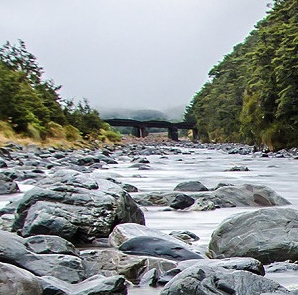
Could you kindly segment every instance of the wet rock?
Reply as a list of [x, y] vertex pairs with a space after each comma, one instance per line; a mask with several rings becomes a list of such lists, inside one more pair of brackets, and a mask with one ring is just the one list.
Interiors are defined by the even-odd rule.
[[193, 233], [189, 231], [173, 231], [168, 235], [175, 237], [175, 238], [180, 240], [188, 244], [192, 244], [194, 242], [199, 240], [200, 238], [196, 235]]
[[14, 193], [19, 192], [19, 188], [16, 182], [12, 180], [8, 177], [5, 175], [1, 173], [0, 176], [0, 195], [6, 194], [10, 194]]
[[279, 195], [274, 191], [266, 186], [249, 184], [246, 184], [238, 186], [225, 186], [218, 189], [211, 193], [208, 199], [213, 202], [217, 208], [227, 207], [250, 206], [254, 207], [259, 206], [279, 206], [288, 205], [291, 203]]
[[71, 283], [78, 282], [85, 279], [85, 268], [81, 259], [72, 255], [54, 254], [38, 254], [28, 249], [25, 239], [16, 235], [16, 234], [3, 231], [0, 231], [0, 262], [11, 263], [29, 271], [38, 276], [51, 275]]
[[0, 217], [0, 229], [6, 231], [12, 231], [12, 228], [15, 221], [15, 217], [14, 214], [2, 214]]
[[264, 267], [261, 262], [255, 259], [251, 258], [245, 258], [235, 257], [237, 258], [216, 259], [212, 259], [190, 260], [182, 261], [178, 263], [177, 267], [170, 270], [161, 275], [158, 280], [158, 285], [164, 285], [167, 283], [179, 273], [192, 266], [201, 267], [207, 266], [214, 267], [222, 267], [227, 269], [236, 270], [243, 270], [263, 276], [265, 275]]
[[197, 181], [186, 181], [188, 182], [179, 183], [174, 189], [174, 191], [184, 191], [195, 192], [204, 191], [208, 191], [208, 187], [207, 189], [201, 182]]
[[117, 250], [113, 249], [106, 249], [104, 250], [87, 250], [81, 251], [80, 256], [83, 260], [86, 267], [86, 271], [88, 276], [92, 276], [96, 274], [100, 274], [108, 276], [119, 274], [124, 276], [129, 281], [135, 284], [139, 283], [143, 277], [145, 273], [153, 269], [156, 269], [159, 275], [177, 266], [177, 263], [173, 261], [161, 258], [146, 256], [141, 256], [129, 255]]
[[179, 294], [198, 295], [229, 294], [238, 294], [245, 295], [260, 294], [270, 292], [275, 294], [279, 292], [286, 294], [292, 294], [288, 290], [277, 283], [273, 281], [247, 271], [226, 269], [222, 267], [211, 267], [205, 266], [199, 267], [195, 265], [188, 268], [173, 278], [164, 288], [159, 295], [174, 295]]
[[29, 250], [35, 253], [40, 254], [59, 254], [78, 255], [77, 251], [74, 246], [73, 244], [72, 244], [68, 241], [58, 236], [42, 235], [38, 235], [36, 236], [32, 236], [24, 239], [25, 245]]
[[183, 247], [183, 245], [167, 240], [161, 238], [144, 236], [140, 236], [131, 239], [123, 243], [118, 249], [125, 253], [135, 255], [142, 255], [151, 256], [169, 259], [177, 261], [192, 259], [203, 259], [203, 257], [197, 253], [188, 249], [187, 247]]
[[193, 205], [188, 208], [189, 211], [206, 211], [215, 210], [216, 206], [214, 202], [207, 199], [211, 196], [209, 194], [207, 198], [206, 199], [203, 195], [196, 199]]
[[191, 197], [185, 194], [181, 193], [179, 194], [178, 194], [169, 202], [169, 206], [174, 209], [184, 209], [189, 207], [194, 204], [195, 200]]
[[156, 287], [158, 278], [158, 272], [156, 268], [153, 268], [145, 273], [140, 281], [139, 285], [142, 286], [147, 286]]
[[0, 160], [0, 168], [7, 168], [7, 163], [1, 159]]
[[[37, 187], [25, 193], [17, 209], [16, 220], [14, 224], [14, 230], [19, 232], [22, 236], [26, 237], [31, 235], [42, 234], [58, 235], [74, 243], [90, 243], [96, 238], [107, 237], [114, 227], [119, 223], [134, 222], [144, 224], [144, 216], [142, 212], [132, 199], [128, 193], [123, 190], [117, 185], [105, 180], [101, 180], [96, 183], [100, 183], [100, 189], [89, 189], [73, 186], [78, 181], [71, 181], [71, 185], [56, 183], [49, 189], [45, 189]], [[93, 187], [93, 179], [84, 184]]]
[[82, 282], [75, 284], [70, 284], [61, 280], [57, 278], [48, 276], [44, 276], [39, 279], [41, 285], [43, 289], [43, 294], [50, 295], [127, 295], [127, 289], [124, 278], [120, 276], [114, 276], [107, 278], [100, 275], [96, 275], [87, 279]]
[[250, 171], [248, 167], [244, 166], [235, 166], [231, 168], [224, 171]]
[[0, 294], [15, 295], [19, 294], [24, 295], [42, 295], [43, 293], [41, 286], [37, 278], [30, 272], [13, 265], [5, 263], [0, 262]]
[[154, 237], [164, 239], [170, 241], [174, 243], [178, 243], [186, 247], [187, 245], [186, 243], [169, 235], [157, 230], [146, 227], [146, 226], [134, 223], [124, 223], [116, 226], [113, 230], [109, 236], [109, 244], [114, 247], [118, 247], [125, 242], [133, 238], [141, 236]]
[[298, 265], [297, 263], [285, 262], [275, 262], [270, 264], [266, 266], [265, 265], [266, 273], [283, 273], [289, 271], [298, 271]]
[[230, 217], [223, 221], [213, 233], [209, 245], [209, 249], [210, 255], [214, 258], [237, 257], [252, 257], [260, 261], [264, 264], [268, 264], [273, 262], [290, 260], [294, 261], [298, 260], [298, 238], [296, 233], [298, 225], [298, 211], [290, 208], [266, 208], [255, 211], [237, 214]]
[[54, 173], [54, 174], [39, 182], [38, 185], [43, 187], [59, 185], [64, 184], [70, 186], [79, 187], [89, 189], [98, 189], [98, 183], [88, 175], [81, 173], [80, 172], [68, 169], [62, 169], [64, 170], [59, 170]]

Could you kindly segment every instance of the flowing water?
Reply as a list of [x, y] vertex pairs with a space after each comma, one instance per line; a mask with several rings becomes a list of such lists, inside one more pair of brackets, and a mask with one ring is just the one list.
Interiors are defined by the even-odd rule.
[[[139, 170], [135, 168], [130, 168], [131, 164], [129, 158], [123, 157], [114, 165], [108, 165], [108, 169], [102, 170], [97, 170], [93, 173], [94, 177], [104, 174], [108, 174], [124, 183], [128, 183], [137, 187], [140, 193], [157, 191], [162, 192], [172, 191], [177, 184], [184, 181], [197, 180], [204, 184], [207, 188], [212, 188], [221, 182], [236, 184], [248, 183], [266, 185], [291, 202], [290, 207], [298, 209], [298, 160], [290, 158], [265, 158], [254, 155], [230, 155], [220, 150], [196, 149], [189, 149], [183, 148], [182, 153], [163, 157], [157, 155], [145, 156], [149, 161], [150, 170]], [[162, 207], [145, 207], [146, 226], [168, 233], [174, 230], [188, 230], [198, 235], [201, 239], [196, 243], [203, 249], [207, 247], [212, 232], [221, 221], [232, 214], [256, 209], [254, 208], [230, 208], [218, 209], [213, 211], [195, 212], [163, 211]], [[291, 285], [298, 284], [295, 273], [288, 272], [284, 274], [268, 274], [268, 277], [277, 281], [286, 287]], [[141, 294], [146, 295], [158, 294], [160, 290], [147, 287], [129, 289], [129, 295]], [[237, 172], [226, 171], [235, 166], [243, 166], [248, 167], [249, 171]], [[4, 206], [7, 201], [7, 196], [0, 196], [0, 206]]]

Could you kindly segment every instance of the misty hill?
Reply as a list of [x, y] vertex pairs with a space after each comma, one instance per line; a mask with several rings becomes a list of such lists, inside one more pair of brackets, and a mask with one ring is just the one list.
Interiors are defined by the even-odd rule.
[[112, 109], [100, 110], [100, 114], [102, 119], [106, 119], [121, 118], [137, 120], [142, 121], [155, 120], [178, 121], [182, 121], [184, 112], [185, 106], [180, 106], [171, 108], [162, 111], [147, 109], [136, 110], [134, 109], [123, 109], [125, 108]]

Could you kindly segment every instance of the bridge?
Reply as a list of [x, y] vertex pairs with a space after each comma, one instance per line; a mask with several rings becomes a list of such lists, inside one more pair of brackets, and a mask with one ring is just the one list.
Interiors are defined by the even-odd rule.
[[198, 136], [198, 132], [197, 128], [194, 123], [182, 122], [177, 123], [173, 123], [166, 121], [151, 120], [149, 121], [141, 121], [129, 119], [106, 119], [105, 122], [112, 126], [117, 127], [134, 127], [134, 135], [138, 137], [146, 137], [148, 134], [148, 128], [164, 128], [168, 129], [168, 138], [178, 142], [178, 130], [183, 129], [192, 130], [193, 134], [193, 141], [197, 140]]

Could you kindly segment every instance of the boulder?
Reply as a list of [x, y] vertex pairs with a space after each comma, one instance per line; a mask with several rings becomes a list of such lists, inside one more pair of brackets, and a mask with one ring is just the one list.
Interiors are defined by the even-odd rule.
[[38, 254], [31, 251], [33, 249], [28, 249], [26, 239], [16, 235], [16, 234], [3, 231], [0, 231], [0, 262], [3, 262], [13, 264], [25, 269], [38, 276], [43, 276], [47, 275], [54, 276], [71, 283], [79, 282], [86, 278], [85, 273], [85, 267], [82, 260], [78, 257], [72, 255], [54, 254]]
[[42, 295], [43, 291], [39, 282], [37, 278], [30, 272], [13, 265], [5, 263], [0, 262], [0, 294], [19, 295], [19, 294], [24, 295]]
[[179, 262], [176, 268], [174, 268], [163, 274], [159, 277], [158, 282], [159, 285], [164, 285], [170, 281], [174, 276], [188, 268], [193, 266], [200, 267], [208, 266], [213, 267], [222, 267], [228, 269], [243, 270], [251, 272], [260, 275], [264, 276], [265, 274], [264, 266], [258, 260], [251, 258], [235, 257], [237, 258], [215, 259], [188, 260]]
[[24, 239], [25, 245], [29, 250], [35, 253], [40, 254], [61, 254], [74, 255], [78, 255], [77, 251], [74, 246], [73, 244], [72, 244], [68, 241], [58, 236], [42, 235], [35, 235], [37, 236], [32, 236]]
[[12, 180], [4, 174], [2, 173], [0, 173], [0, 195], [16, 193], [17, 192], [19, 192], [19, 188], [16, 182]]
[[263, 293], [284, 294], [290, 294], [292, 293], [276, 282], [273, 281], [247, 271], [226, 269], [222, 267], [199, 266], [195, 265], [186, 269], [172, 279], [164, 288], [159, 295], [177, 295], [181, 294], [194, 295], [212, 295], [216, 294], [221, 295], [233, 294], [250, 295], [258, 295]]
[[[56, 177], [54, 177], [55, 183], [48, 188], [44, 188], [36, 187], [25, 193], [18, 206], [16, 214], [16, 219], [13, 229], [25, 237], [43, 234], [57, 235], [74, 243], [90, 243], [96, 238], [107, 237], [116, 225], [120, 223], [133, 222], [144, 224], [144, 216], [142, 212], [127, 192], [123, 190], [117, 185], [109, 181], [101, 179], [97, 182], [101, 188], [97, 189], [88, 189], [82, 186], [93, 187], [94, 180], [83, 181], [83, 185], [74, 186], [78, 181], [82, 181], [81, 174], [75, 173], [75, 180], [70, 182], [56, 182]], [[47, 180], [47, 185], [51, 181]], [[45, 182], [41, 183], [44, 187]]]
[[141, 280], [146, 272], [151, 270], [156, 269], [159, 275], [164, 273], [177, 266], [176, 262], [166, 259], [148, 256], [141, 256], [129, 255], [115, 249], [105, 249], [103, 250], [87, 250], [81, 251], [80, 256], [83, 260], [86, 267], [86, 272], [88, 277], [96, 274], [100, 274], [108, 276], [119, 274], [124, 276], [129, 281], [137, 285]]
[[162, 238], [143, 236], [139, 236], [126, 241], [118, 248], [125, 253], [135, 255], [143, 255], [164, 258], [176, 261], [179, 261], [191, 259], [203, 259], [202, 256], [177, 242], [173, 242]]
[[7, 163], [1, 159], [0, 160], [0, 168], [7, 168]]
[[247, 184], [242, 185], [234, 186], [227, 186], [221, 187], [216, 190], [209, 196], [210, 200], [214, 203], [216, 207], [227, 207], [250, 206], [254, 207], [263, 206], [279, 206], [288, 205], [291, 203], [266, 186], [261, 185]]
[[141, 236], [145, 236], [150, 237], [159, 238], [170, 241], [174, 243], [177, 243], [185, 247], [189, 247], [185, 242], [181, 240], [162, 232], [158, 230], [152, 229], [143, 225], [138, 224], [134, 223], [123, 223], [125, 224], [120, 224], [115, 227], [109, 236], [109, 244], [114, 247], [118, 247], [125, 242], [133, 238]]
[[100, 275], [96, 275], [87, 279], [82, 282], [75, 284], [70, 284], [59, 279], [54, 277], [46, 276], [41, 277], [39, 280], [43, 288], [43, 294], [46, 295], [127, 295], [127, 289], [125, 279], [121, 276], [114, 276], [107, 278]]
[[298, 238], [297, 234], [298, 220], [298, 210], [287, 208], [265, 208], [254, 211], [236, 214], [224, 220], [212, 234], [209, 246], [209, 255], [214, 258], [239, 257], [252, 257], [260, 261], [264, 264], [268, 264], [273, 262], [290, 260], [294, 261], [298, 260]]
[[208, 191], [208, 187], [207, 189], [201, 182], [197, 181], [186, 181], [188, 182], [183, 182], [178, 184], [174, 189], [174, 191], [184, 191], [195, 192], [204, 191]]
[[189, 231], [173, 231], [169, 233], [169, 235], [188, 244], [192, 244], [194, 242], [198, 241], [200, 238], [195, 234]]
[[63, 184], [70, 186], [73, 186], [77, 188], [79, 187], [89, 189], [98, 189], [98, 183], [87, 174], [86, 174], [76, 171], [68, 169], [62, 169], [64, 170], [59, 170], [57, 171], [53, 174], [46, 178], [42, 180], [38, 183], [38, 186], [42, 187], [55, 186]]
[[179, 194], [178, 194], [170, 201], [169, 206], [174, 209], [184, 209], [189, 207], [194, 204], [195, 200], [191, 197], [185, 194], [181, 193]]

